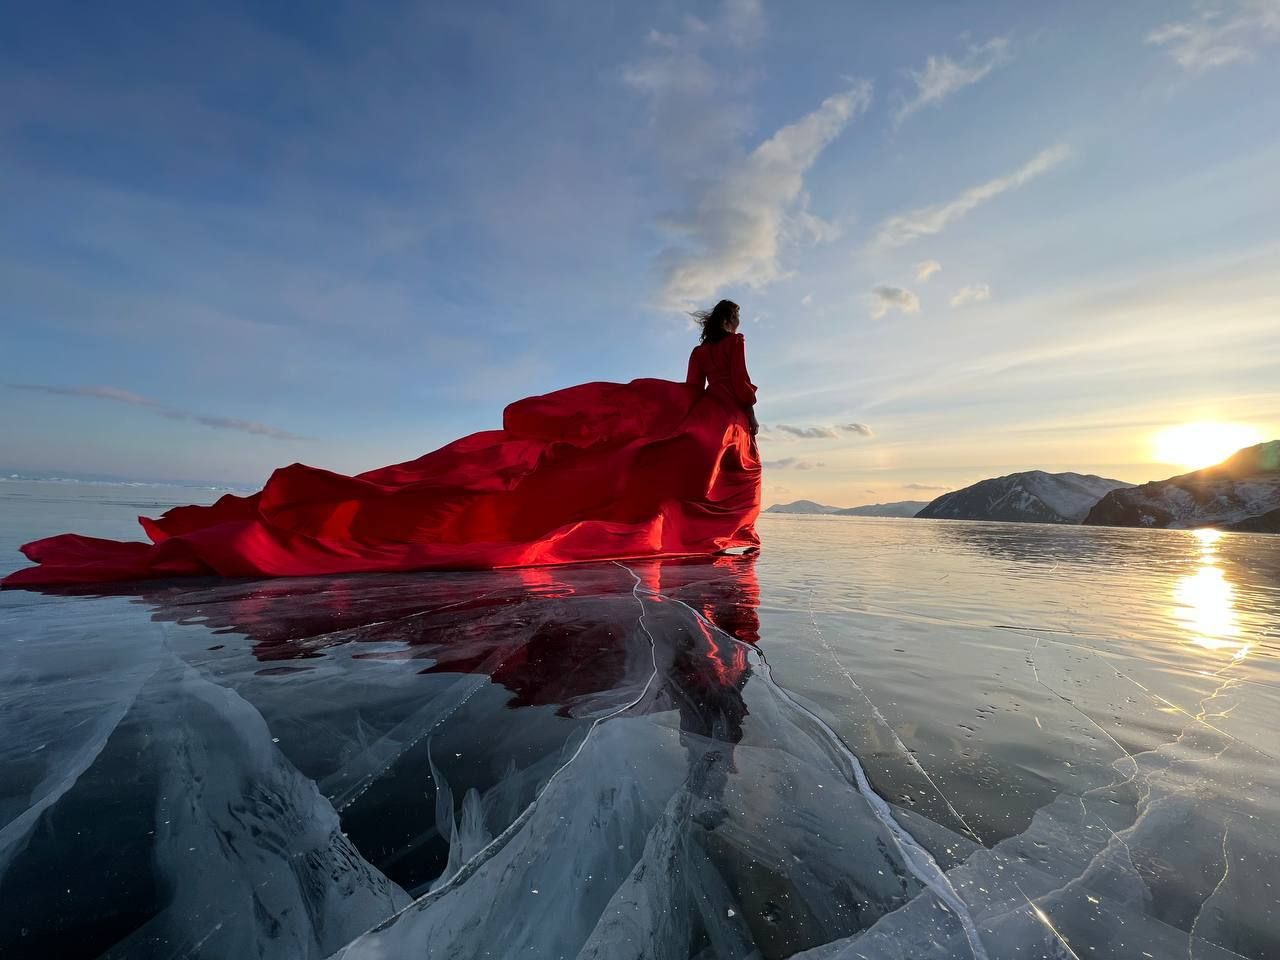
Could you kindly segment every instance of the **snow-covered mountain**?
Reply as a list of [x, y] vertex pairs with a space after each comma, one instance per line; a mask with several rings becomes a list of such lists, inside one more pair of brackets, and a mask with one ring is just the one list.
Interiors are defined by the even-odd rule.
[[1061, 523], [1081, 523], [1098, 500], [1114, 490], [1133, 486], [1122, 481], [1069, 472], [1052, 474], [1036, 470], [985, 480], [971, 486], [940, 496], [915, 515], [926, 518]]
[[1226, 529], [1241, 532], [1276, 533], [1280, 533], [1280, 506], [1265, 513], [1226, 525]]
[[886, 517], [908, 518], [916, 516], [921, 509], [928, 504], [924, 501], [900, 501], [894, 502], [865, 505], [842, 509], [836, 511], [836, 515], [855, 516]]
[[1240, 450], [1222, 463], [1194, 472], [1109, 493], [1092, 508], [1084, 522], [1098, 525], [1182, 528], [1209, 526], [1264, 532], [1280, 532], [1280, 439]]
[[809, 500], [799, 500], [788, 504], [775, 504], [767, 508], [764, 512], [769, 513], [798, 514], [834, 514], [840, 512], [841, 508], [817, 503]]

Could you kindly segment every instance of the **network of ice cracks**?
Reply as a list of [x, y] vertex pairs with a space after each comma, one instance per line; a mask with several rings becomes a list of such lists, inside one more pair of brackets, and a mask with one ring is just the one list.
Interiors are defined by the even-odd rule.
[[[1205, 777], [1225, 756], [1274, 765], [1272, 758], [1223, 729], [1242, 683], [1225, 675], [1194, 712], [1179, 709], [1099, 656], [1096, 669], [1185, 721], [1179, 737], [1134, 755], [1081, 712], [1114, 754], [1109, 781], [1042, 806], [1024, 831], [987, 845], [837, 657], [811, 605], [812, 636], [847, 683], [853, 710], [916, 771], [947, 816], [935, 821], [877, 794], [862, 763], [817, 707], [775, 682], [752, 632], [757, 623], [743, 557], [711, 563], [616, 563], [523, 574], [473, 575], [462, 597], [459, 578], [349, 578], [258, 590], [246, 586], [161, 589], [115, 600], [75, 600], [62, 623], [50, 621], [43, 644], [13, 643], [0, 650], [7, 735], [0, 761], [27, 777], [5, 791], [0, 844], [0, 890], [13, 890], [48, 840], [49, 821], [116, 738], [135, 743], [155, 789], [154, 835], [147, 838], [164, 906], [104, 951], [106, 957], [295, 957], [806, 958], [1188, 957], [1195, 960], [1259, 955], [1222, 906], [1275, 878], [1234, 868], [1232, 816], [1210, 817], [1198, 802]], [[395, 883], [348, 837], [348, 817], [378, 817], [388, 779], [418, 778], [420, 797], [433, 797], [434, 818], [408, 846], [447, 843], [447, 863], [416, 885]], [[555, 706], [556, 748], [526, 755], [487, 739], [519, 728], [520, 706]], [[1049, 693], [1061, 698], [1056, 641], [1027, 631], [1027, 668]], [[1195, 901], [1168, 905], [1151, 883], [1152, 861], [1174, 872], [1203, 874]], [[212, 630], [255, 639], [252, 671], [204, 655]], [[105, 621], [135, 623], [107, 644], [83, 645], [82, 603]], [[287, 612], [320, 597], [329, 613], [323, 630], [290, 623]], [[479, 741], [502, 770], [480, 777], [455, 745]], [[125, 608], [149, 605], [154, 625], [140, 630]], [[551, 654], [560, 627], [574, 643]]]

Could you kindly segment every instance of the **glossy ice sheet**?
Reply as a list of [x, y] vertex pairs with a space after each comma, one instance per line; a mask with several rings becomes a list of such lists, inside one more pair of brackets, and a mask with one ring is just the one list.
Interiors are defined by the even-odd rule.
[[[0, 600], [0, 956], [419, 957], [1265, 957], [1280, 954], [1280, 761], [1276, 761], [1279, 541], [1267, 537], [840, 518], [766, 518], [761, 557], [592, 565], [500, 573], [367, 576], [267, 582], [175, 582], [95, 597], [5, 591]], [[101, 507], [106, 529], [126, 508]]]

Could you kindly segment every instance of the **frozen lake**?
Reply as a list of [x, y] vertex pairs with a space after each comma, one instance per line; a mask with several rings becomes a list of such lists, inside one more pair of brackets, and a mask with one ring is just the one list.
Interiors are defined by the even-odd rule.
[[[269, 581], [167, 581], [95, 593], [0, 591], [0, 957], [689, 958], [1272, 958], [1280, 949], [1280, 539], [1248, 534], [764, 515], [760, 557], [610, 563], [490, 573], [369, 575]], [[192, 489], [0, 482], [0, 573], [19, 567], [18, 543], [58, 531], [141, 538], [134, 517], [200, 498]]]

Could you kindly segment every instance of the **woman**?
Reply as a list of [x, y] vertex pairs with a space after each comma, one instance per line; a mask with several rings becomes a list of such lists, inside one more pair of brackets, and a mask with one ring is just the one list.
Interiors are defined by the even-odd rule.
[[[759, 425], [754, 412], [757, 388], [750, 381], [745, 362], [745, 338], [737, 332], [740, 325], [740, 306], [728, 300], [721, 300], [713, 310], [693, 314], [702, 327], [700, 343], [691, 353], [686, 383], [701, 395], [707, 383], [731, 409], [735, 403], [747, 413], [749, 431], [754, 438], [758, 433]], [[725, 345], [721, 350], [709, 349], [720, 343]]]
[[66, 534], [28, 543], [21, 551], [38, 565], [5, 577], [4, 586], [44, 585], [191, 575], [282, 576], [394, 570], [501, 568], [596, 560], [712, 553], [760, 544], [753, 525], [760, 508], [760, 463], [756, 445], [755, 388], [747, 374], [738, 305], [723, 299], [712, 310], [695, 314], [702, 327], [701, 343], [691, 353], [686, 383], [642, 378], [626, 384], [593, 382], [514, 402], [504, 410], [503, 428], [466, 436], [418, 459], [350, 477], [297, 463], [274, 471], [261, 492], [245, 497], [226, 495], [210, 506], [178, 506], [157, 519], [138, 518], [151, 542], [122, 542]]

